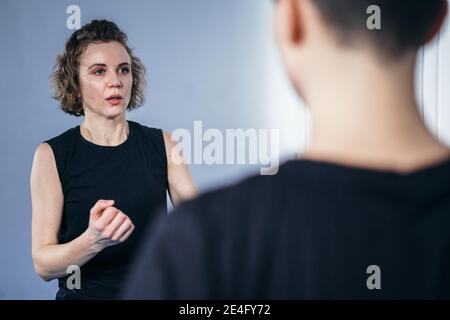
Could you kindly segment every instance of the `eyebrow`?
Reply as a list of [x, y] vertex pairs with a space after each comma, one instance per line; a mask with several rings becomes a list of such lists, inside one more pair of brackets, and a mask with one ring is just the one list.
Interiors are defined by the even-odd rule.
[[[94, 67], [105, 67], [108, 65], [100, 63], [96, 63], [92, 65], [87, 69], [89, 70]], [[126, 62], [124, 62], [120, 64], [119, 63], [118, 67], [125, 66], [125, 65], [130, 66], [131, 66], [130, 63]]]

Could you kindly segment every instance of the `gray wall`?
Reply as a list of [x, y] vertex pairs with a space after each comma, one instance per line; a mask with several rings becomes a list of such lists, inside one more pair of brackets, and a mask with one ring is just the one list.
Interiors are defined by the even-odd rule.
[[[279, 62], [273, 40], [271, 1], [251, 0], [199, 0], [95, 1], [42, 1], [2, 0], [0, 7], [0, 30], [2, 42], [0, 57], [3, 72], [0, 79], [2, 121], [0, 135], [2, 151], [0, 161], [0, 198], [2, 205], [0, 216], [0, 299], [53, 299], [56, 289], [56, 282], [45, 283], [36, 276], [32, 265], [30, 247], [31, 239], [30, 230], [31, 210], [29, 190], [29, 176], [34, 151], [38, 144], [80, 123], [82, 119], [69, 116], [58, 110], [58, 104], [52, 100], [48, 77], [54, 65], [56, 54], [62, 51], [64, 43], [72, 32], [66, 28], [67, 6], [75, 4], [81, 7], [81, 24], [96, 18], [113, 19], [129, 35], [129, 42], [148, 69], [149, 86], [145, 106], [128, 114], [129, 119], [170, 131], [179, 128], [193, 129], [193, 120], [202, 120], [205, 128], [217, 128], [223, 131], [227, 128], [280, 128], [280, 146], [283, 158], [288, 158], [307, 141], [307, 116], [288, 84]], [[428, 122], [445, 141], [450, 142], [450, 91], [443, 90], [450, 77], [450, 62], [444, 56], [450, 54], [450, 36], [447, 30], [434, 45], [427, 49], [419, 62], [418, 93], [423, 99]], [[226, 183], [230, 183], [258, 170], [258, 165], [191, 165], [191, 172], [201, 191]]]

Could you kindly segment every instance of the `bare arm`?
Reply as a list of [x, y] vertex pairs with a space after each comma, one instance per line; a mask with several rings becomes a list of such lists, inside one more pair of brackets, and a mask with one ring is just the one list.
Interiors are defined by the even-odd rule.
[[[164, 131], [164, 138], [167, 156], [168, 172], [169, 193], [172, 202], [175, 207], [183, 201], [193, 198], [198, 194], [194, 184], [187, 165], [186, 165], [185, 161], [179, 161], [184, 159], [181, 154], [181, 158], [180, 160], [179, 150], [173, 150], [177, 143], [171, 139], [171, 135]], [[173, 151], [174, 151], [178, 159], [174, 159]]]
[[114, 202], [110, 201], [99, 200], [91, 209], [88, 229], [76, 239], [64, 244], [58, 244], [57, 234], [59, 230], [62, 216], [63, 202], [63, 195], [52, 150], [48, 144], [41, 144], [37, 149], [34, 157], [30, 181], [32, 204], [32, 257], [36, 272], [46, 281], [65, 276], [67, 267], [71, 265], [76, 265], [80, 267], [90, 260], [105, 247], [125, 241], [135, 228], [127, 216], [113, 206]]

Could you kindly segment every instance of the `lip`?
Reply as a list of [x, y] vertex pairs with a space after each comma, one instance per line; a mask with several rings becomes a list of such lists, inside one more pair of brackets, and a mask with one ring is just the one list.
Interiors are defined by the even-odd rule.
[[122, 101], [124, 99], [118, 98], [110, 98], [112, 99], [107, 99], [108, 102], [112, 105], [119, 105]]
[[118, 94], [114, 94], [105, 99], [112, 105], [117, 105], [121, 103], [123, 99], [124, 98], [120, 95]]
[[114, 94], [110, 95], [110, 96], [106, 98], [106, 100], [118, 98], [116, 99], [123, 99], [123, 97], [119, 94]]

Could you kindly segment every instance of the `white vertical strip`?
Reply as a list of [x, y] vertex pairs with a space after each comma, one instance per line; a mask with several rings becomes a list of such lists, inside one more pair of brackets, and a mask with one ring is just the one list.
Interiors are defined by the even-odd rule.
[[447, 18], [444, 26], [441, 31], [439, 49], [439, 61], [438, 84], [439, 91], [438, 98], [438, 130], [440, 139], [444, 142], [450, 145], [450, 57], [450, 18]]
[[436, 37], [430, 44], [426, 46], [424, 54], [423, 69], [423, 112], [425, 120], [432, 133], [437, 137], [437, 132], [438, 88], [438, 71], [439, 49], [438, 37]]
[[423, 72], [424, 52], [424, 48], [420, 48], [418, 52], [416, 67], [415, 84], [416, 98], [419, 106], [419, 110], [423, 115]]

